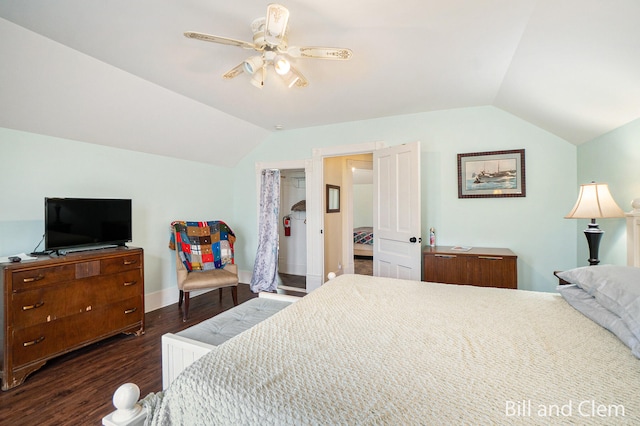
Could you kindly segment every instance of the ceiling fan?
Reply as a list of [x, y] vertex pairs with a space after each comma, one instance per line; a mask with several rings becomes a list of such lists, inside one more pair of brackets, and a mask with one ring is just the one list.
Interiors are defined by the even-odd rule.
[[251, 25], [253, 36], [253, 42], [249, 42], [197, 32], [188, 31], [183, 34], [189, 38], [212, 42], [255, 50], [258, 54], [250, 57], [223, 75], [224, 79], [231, 79], [245, 72], [252, 76], [251, 83], [258, 88], [263, 88], [267, 72], [267, 68], [272, 67], [283, 80], [288, 87], [306, 87], [309, 83], [300, 72], [292, 66], [289, 58], [306, 58], [340, 60], [349, 60], [352, 56], [352, 50], [345, 48], [321, 47], [301, 47], [288, 45], [287, 35], [289, 15], [289, 10], [281, 4], [268, 4], [266, 17], [256, 18]]

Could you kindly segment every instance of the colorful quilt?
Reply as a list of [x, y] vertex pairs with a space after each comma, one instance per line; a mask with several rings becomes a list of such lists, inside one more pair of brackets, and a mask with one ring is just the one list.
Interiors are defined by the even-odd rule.
[[359, 227], [354, 229], [354, 243], [359, 244], [373, 245], [373, 227]]
[[192, 222], [188, 221], [175, 221], [171, 223], [172, 231], [169, 247], [173, 250], [177, 250], [180, 258], [188, 271], [209, 270], [222, 268], [227, 264], [234, 264], [234, 245], [236, 238], [235, 234], [227, 224], [221, 221]]

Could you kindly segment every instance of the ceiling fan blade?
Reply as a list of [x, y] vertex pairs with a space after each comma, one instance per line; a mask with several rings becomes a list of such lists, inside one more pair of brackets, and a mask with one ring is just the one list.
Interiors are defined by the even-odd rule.
[[293, 67], [290, 68], [290, 73], [294, 75], [297, 78], [289, 87], [293, 86], [301, 88], [307, 87], [308, 86], [308, 82], [304, 76], [296, 69]]
[[292, 46], [287, 49], [286, 53], [292, 57], [297, 58], [331, 59], [332, 60], [349, 60], [353, 55], [352, 49], [344, 48], [322, 47], [302, 47]]
[[244, 72], [244, 62], [238, 65], [223, 75], [224, 80], [225, 79], [231, 79], [236, 77]]
[[218, 36], [203, 33], [188, 31], [184, 33], [185, 37], [205, 41], [234, 46], [241, 47], [246, 49], [250, 49], [261, 50], [261, 48], [253, 43], [243, 41], [224, 37]]
[[285, 38], [289, 19], [289, 12], [287, 8], [278, 4], [273, 3], [268, 5], [267, 10], [266, 21], [264, 33], [264, 36], [266, 43], [273, 47], [280, 45]]

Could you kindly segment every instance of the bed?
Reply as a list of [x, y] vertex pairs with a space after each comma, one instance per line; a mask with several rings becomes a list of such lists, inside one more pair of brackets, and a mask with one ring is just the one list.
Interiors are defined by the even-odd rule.
[[373, 227], [355, 227], [353, 233], [353, 242], [354, 240], [353, 251], [355, 256], [372, 257], [373, 255]]
[[[262, 322], [212, 349], [181, 373], [166, 390], [143, 398], [148, 424], [632, 424], [640, 424], [640, 268], [633, 266], [589, 266], [563, 272], [560, 277], [573, 284], [562, 286], [562, 294], [442, 284], [343, 274]], [[630, 230], [640, 230], [640, 209]], [[631, 251], [640, 250], [640, 239], [635, 239]]]

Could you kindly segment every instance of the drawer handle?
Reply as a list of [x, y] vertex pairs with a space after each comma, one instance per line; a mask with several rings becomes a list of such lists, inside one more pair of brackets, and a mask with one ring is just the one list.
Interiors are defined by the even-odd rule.
[[124, 311], [125, 314], [129, 314], [133, 313], [137, 311], [137, 308], [130, 308], [132, 309], [128, 309]]
[[46, 277], [42, 274], [38, 274], [37, 276], [33, 277], [25, 278], [23, 279], [23, 283], [28, 283], [38, 281], [43, 279]]
[[44, 301], [42, 301], [32, 305], [27, 305], [22, 307], [22, 310], [25, 311], [33, 309], [39, 308], [44, 305]]
[[41, 343], [45, 338], [44, 336], [40, 336], [40, 337], [34, 340], [28, 342], [24, 342], [22, 347], [26, 347]]
[[124, 260], [123, 263], [125, 265], [131, 265], [137, 263], [137, 260], [133, 259], [135, 260]]
[[128, 282], [124, 282], [123, 285], [126, 286], [131, 286], [136, 284], [138, 282], [136, 281], [132, 281]]
[[478, 256], [479, 259], [492, 260], [503, 260], [503, 257], [487, 256]]
[[449, 255], [439, 254], [435, 254], [435, 257], [443, 258], [447, 259], [454, 258], [458, 257], [455, 255]]

